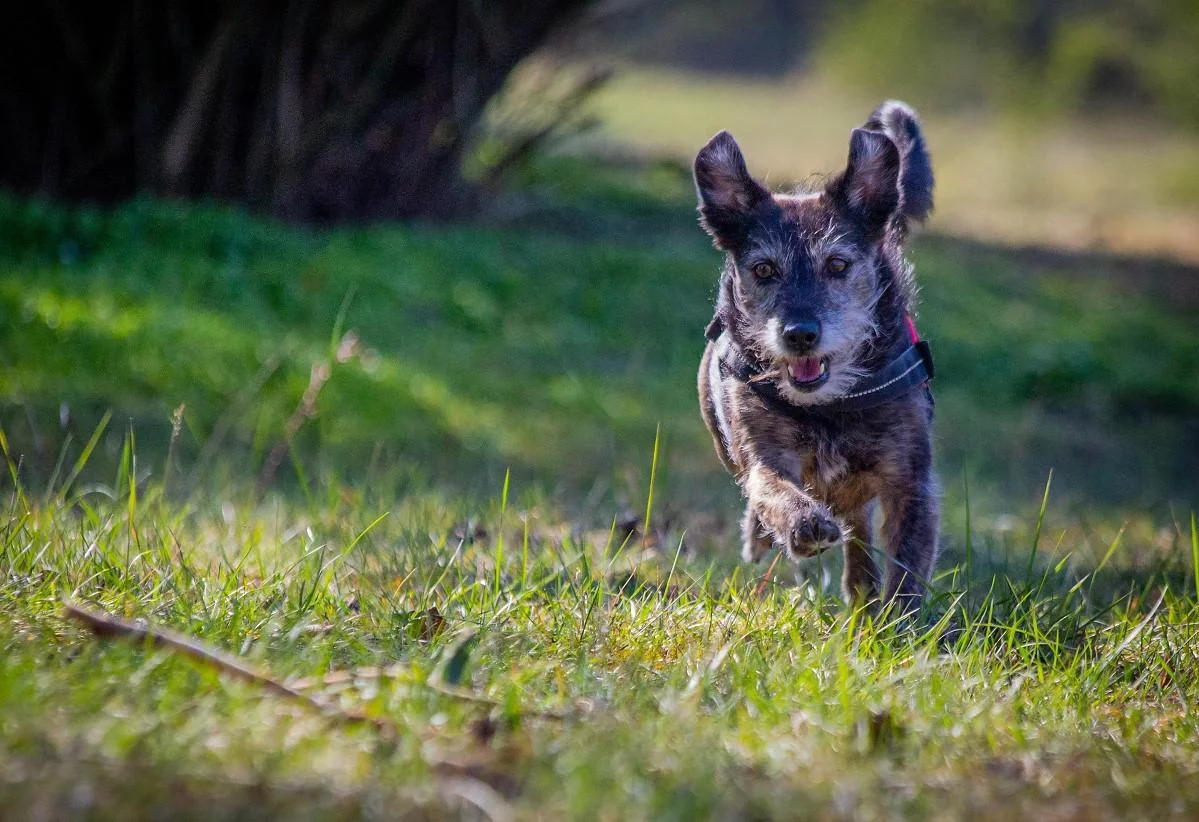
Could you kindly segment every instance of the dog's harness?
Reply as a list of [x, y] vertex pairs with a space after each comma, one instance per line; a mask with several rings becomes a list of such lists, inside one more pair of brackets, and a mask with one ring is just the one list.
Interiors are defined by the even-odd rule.
[[[721, 373], [746, 385], [771, 408], [793, 418], [807, 420], [814, 415], [828, 415], [869, 409], [905, 394], [919, 386], [927, 387], [935, 373], [929, 342], [920, 339], [911, 317], [904, 315], [909, 341], [880, 370], [861, 379], [842, 397], [832, 401], [808, 406], [795, 405], [782, 396], [773, 381], [762, 379], [763, 370], [749, 360], [735, 344], [728, 346], [718, 362]], [[718, 322], [708, 329], [708, 338], [715, 340], [724, 332], [723, 324]]]

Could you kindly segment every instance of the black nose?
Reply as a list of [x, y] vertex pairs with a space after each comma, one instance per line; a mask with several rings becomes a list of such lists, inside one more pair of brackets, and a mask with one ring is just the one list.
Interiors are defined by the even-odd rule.
[[821, 334], [821, 326], [818, 320], [811, 319], [788, 323], [783, 329], [782, 336], [784, 344], [790, 349], [797, 352], [803, 352], [813, 349], [819, 342]]

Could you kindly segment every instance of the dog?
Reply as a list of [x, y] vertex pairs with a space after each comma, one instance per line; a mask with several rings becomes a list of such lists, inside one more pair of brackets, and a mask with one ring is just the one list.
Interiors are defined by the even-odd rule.
[[[898, 606], [905, 614], [919, 608], [938, 553], [938, 486], [932, 463], [932, 359], [913, 322], [917, 287], [902, 248], [912, 223], [924, 222], [934, 205], [932, 165], [916, 113], [900, 101], [884, 102], [861, 127], [852, 130], [846, 168], [815, 189], [773, 194], [750, 175], [737, 141], [725, 130], [713, 137], [696, 156], [694, 170], [701, 225], [724, 256], [716, 305], [698, 375], [700, 408], [720, 459], [747, 498], [742, 527], [744, 560], [757, 562], [776, 544], [795, 559], [813, 556], [841, 542], [844, 552], [843, 590], [849, 603]], [[886, 563], [881, 578], [873, 558], [872, 514], [881, 506]]]

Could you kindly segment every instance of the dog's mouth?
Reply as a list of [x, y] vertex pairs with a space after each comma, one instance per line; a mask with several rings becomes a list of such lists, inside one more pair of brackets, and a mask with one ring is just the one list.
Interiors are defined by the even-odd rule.
[[814, 391], [829, 380], [829, 357], [803, 357], [787, 361], [786, 368], [788, 377], [793, 386], [804, 391]]

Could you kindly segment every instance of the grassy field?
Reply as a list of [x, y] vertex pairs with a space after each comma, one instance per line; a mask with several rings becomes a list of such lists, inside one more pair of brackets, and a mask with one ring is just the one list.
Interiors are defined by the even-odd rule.
[[[920, 326], [938, 353], [938, 456], [945, 487], [944, 562], [920, 630], [897, 631], [847, 612], [834, 596], [835, 562], [741, 568], [735, 559], [736, 492], [719, 468], [694, 409], [694, 375], [719, 263], [696, 226], [686, 171], [669, 161], [628, 167], [565, 157], [535, 164], [486, 226], [298, 230], [216, 207], [137, 202], [107, 211], [0, 199], [0, 418], [7, 460], [0, 556], [0, 811], [5, 818], [473, 818], [1136, 819], [1193, 818], [1199, 810], [1199, 617], [1196, 454], [1199, 393], [1192, 268], [1155, 261], [1023, 252], [929, 235], [913, 252], [925, 294]], [[199, 638], [315, 698], [318, 709], [144, 642], [101, 641], [62, 614], [67, 598]], [[291, 446], [277, 471], [269, 466], [281, 440]]]

